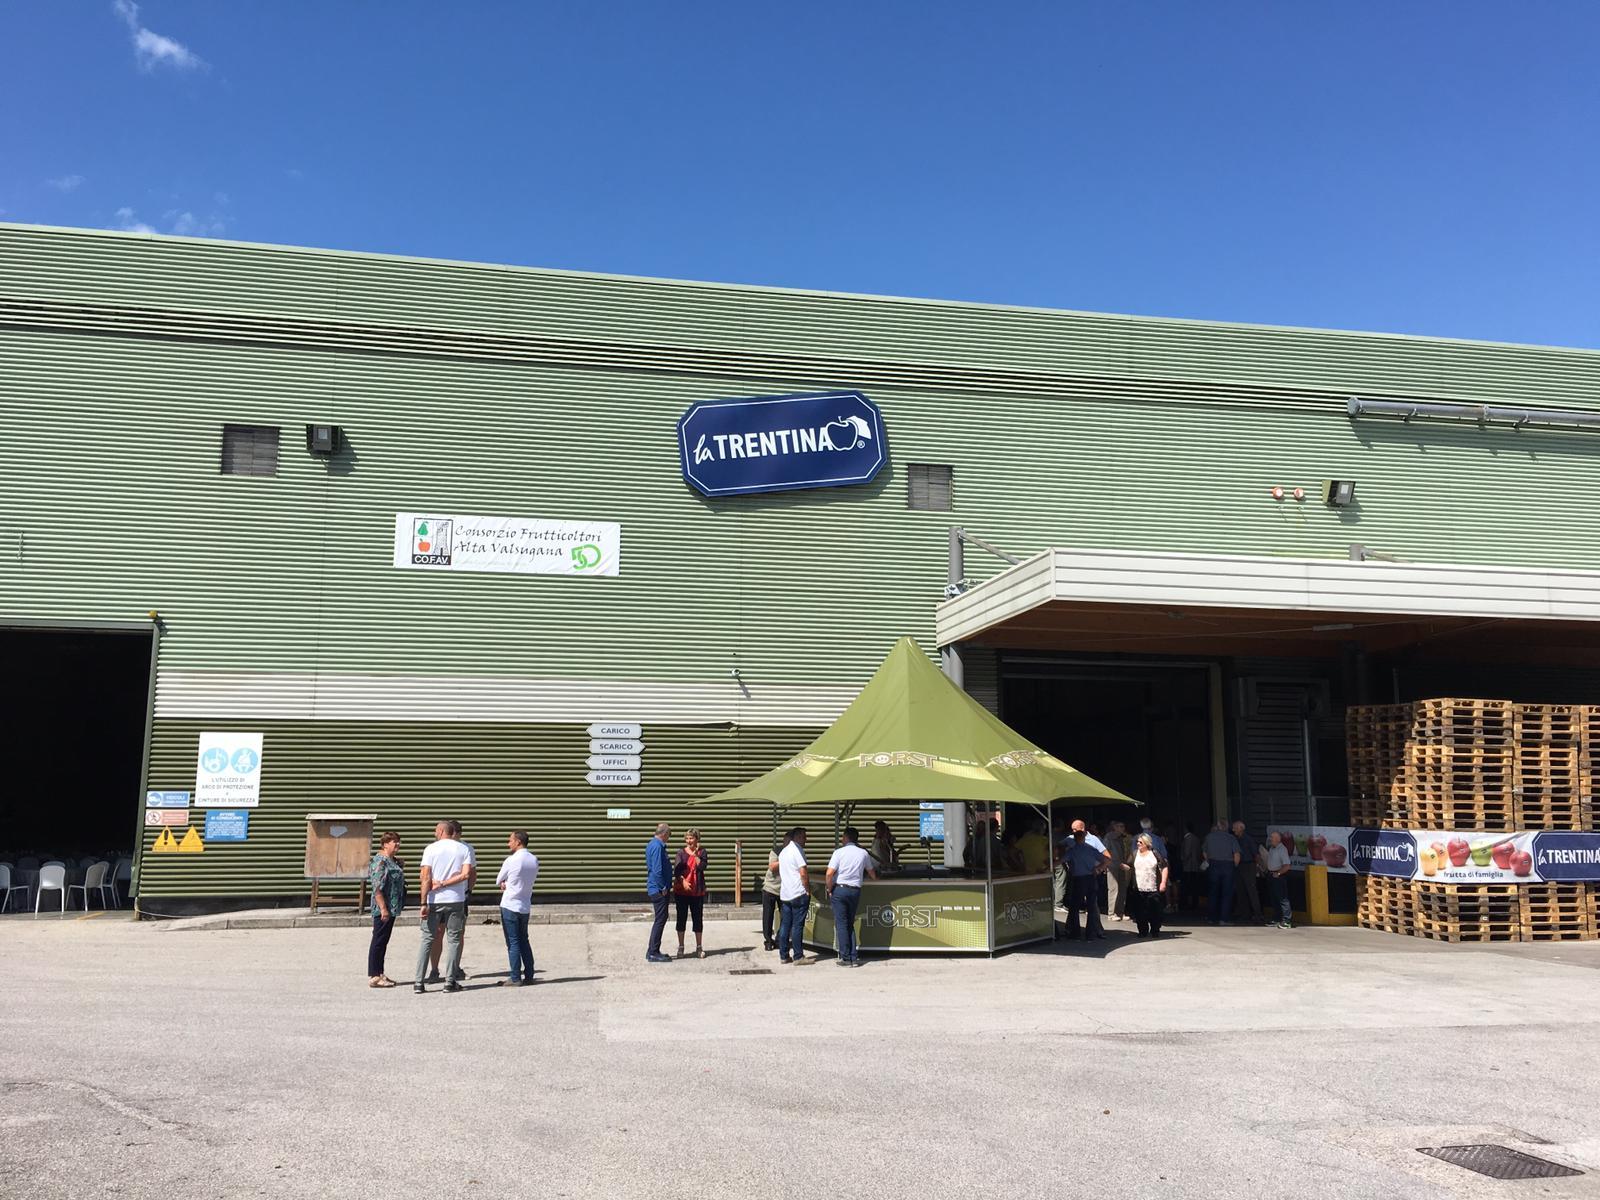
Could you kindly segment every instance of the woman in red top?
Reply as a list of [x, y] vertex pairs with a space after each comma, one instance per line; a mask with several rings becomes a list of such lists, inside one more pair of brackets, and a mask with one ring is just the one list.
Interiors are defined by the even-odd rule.
[[685, 844], [678, 854], [674, 870], [673, 889], [676, 906], [676, 928], [678, 939], [678, 958], [685, 957], [685, 930], [691, 916], [696, 945], [696, 957], [705, 958], [702, 942], [704, 901], [706, 894], [706, 853], [700, 842], [699, 830], [691, 828], [685, 833]]

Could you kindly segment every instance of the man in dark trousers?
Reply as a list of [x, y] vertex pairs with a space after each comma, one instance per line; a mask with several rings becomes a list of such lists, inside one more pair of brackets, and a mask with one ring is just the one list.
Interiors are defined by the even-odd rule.
[[671, 830], [668, 823], [663, 822], [657, 825], [655, 836], [647, 843], [645, 854], [647, 870], [647, 893], [654, 911], [646, 958], [649, 963], [663, 963], [673, 961], [661, 951], [661, 941], [668, 918], [672, 884], [672, 866], [666, 849]]
[[1257, 860], [1259, 847], [1247, 831], [1245, 821], [1235, 820], [1230, 828], [1239, 845], [1240, 861], [1235, 869], [1234, 910], [1234, 919], [1241, 922], [1260, 923], [1262, 912], [1258, 883], [1259, 872]]
[[1208, 897], [1208, 922], [1214, 925], [1231, 924], [1231, 912], [1236, 869], [1241, 859], [1238, 842], [1231, 833], [1225, 820], [1219, 820], [1203, 840], [1201, 849], [1206, 878]]
[[[1083, 820], [1074, 820], [1071, 827], [1072, 841], [1064, 848], [1063, 863], [1071, 876], [1068, 906], [1068, 936], [1086, 941], [1104, 938], [1098, 899], [1098, 880], [1111, 864], [1108, 852], [1088, 843], [1088, 832]], [[1086, 913], [1085, 924], [1080, 934], [1079, 911]]]

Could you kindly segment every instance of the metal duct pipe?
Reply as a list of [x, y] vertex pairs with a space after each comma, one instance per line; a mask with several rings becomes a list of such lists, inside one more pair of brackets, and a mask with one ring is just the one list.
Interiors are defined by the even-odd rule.
[[1362, 398], [1353, 396], [1348, 399], [1347, 414], [1352, 420], [1366, 416], [1392, 416], [1407, 421], [1417, 417], [1463, 420], [1485, 425], [1498, 423], [1520, 428], [1527, 426], [1588, 428], [1600, 428], [1600, 412], [1576, 410], [1509, 407], [1505, 406]]

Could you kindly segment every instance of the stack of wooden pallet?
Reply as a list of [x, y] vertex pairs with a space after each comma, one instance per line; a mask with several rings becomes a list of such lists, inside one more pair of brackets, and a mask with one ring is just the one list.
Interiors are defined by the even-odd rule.
[[[1445, 698], [1405, 704], [1352, 707], [1347, 715], [1352, 825], [1489, 833], [1534, 830], [1596, 830], [1595, 803], [1600, 794], [1600, 706], [1517, 704], [1510, 701]], [[1600, 885], [1583, 883], [1465, 884], [1359, 876], [1357, 922], [1364, 927], [1452, 942], [1574, 940], [1600, 937]]]
[[1412, 827], [1451, 830], [1505, 831], [1515, 828], [1514, 796], [1515, 778], [1515, 706], [1508, 701], [1453, 699], [1418, 701], [1408, 750], [1406, 778], [1409, 795], [1409, 822]]
[[1411, 737], [1414, 707], [1411, 703], [1352, 707], [1347, 714], [1347, 738], [1349, 758], [1351, 823], [1360, 826], [1375, 826], [1394, 821], [1394, 827], [1404, 826], [1409, 807], [1405, 773], [1408, 743]]
[[1448, 942], [1522, 941], [1521, 886], [1516, 884], [1486, 884], [1452, 885], [1418, 881], [1414, 884], [1417, 907], [1416, 936]]
[[1551, 941], [1590, 940], [1600, 936], [1600, 912], [1596, 909], [1600, 898], [1592, 884], [1548, 882], [1524, 885], [1519, 890], [1522, 941]]
[[1520, 829], [1593, 830], [1592, 794], [1586, 785], [1589, 766], [1587, 724], [1600, 709], [1587, 710], [1577, 705], [1516, 705], [1515, 777], [1516, 825]]
[[1358, 875], [1358, 923], [1361, 927], [1410, 936], [1415, 932], [1416, 912], [1416, 897], [1414, 884], [1409, 880], [1401, 880], [1380, 876]]

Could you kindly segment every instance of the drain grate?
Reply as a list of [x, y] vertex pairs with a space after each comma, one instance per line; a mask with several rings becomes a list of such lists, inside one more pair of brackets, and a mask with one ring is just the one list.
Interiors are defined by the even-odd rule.
[[1506, 1180], [1576, 1176], [1584, 1172], [1503, 1146], [1494, 1144], [1480, 1144], [1429, 1148], [1419, 1148], [1419, 1152], [1495, 1179]]
[[773, 971], [769, 968], [749, 968], [747, 969], [733, 969], [729, 971], [730, 975], [771, 975]]

